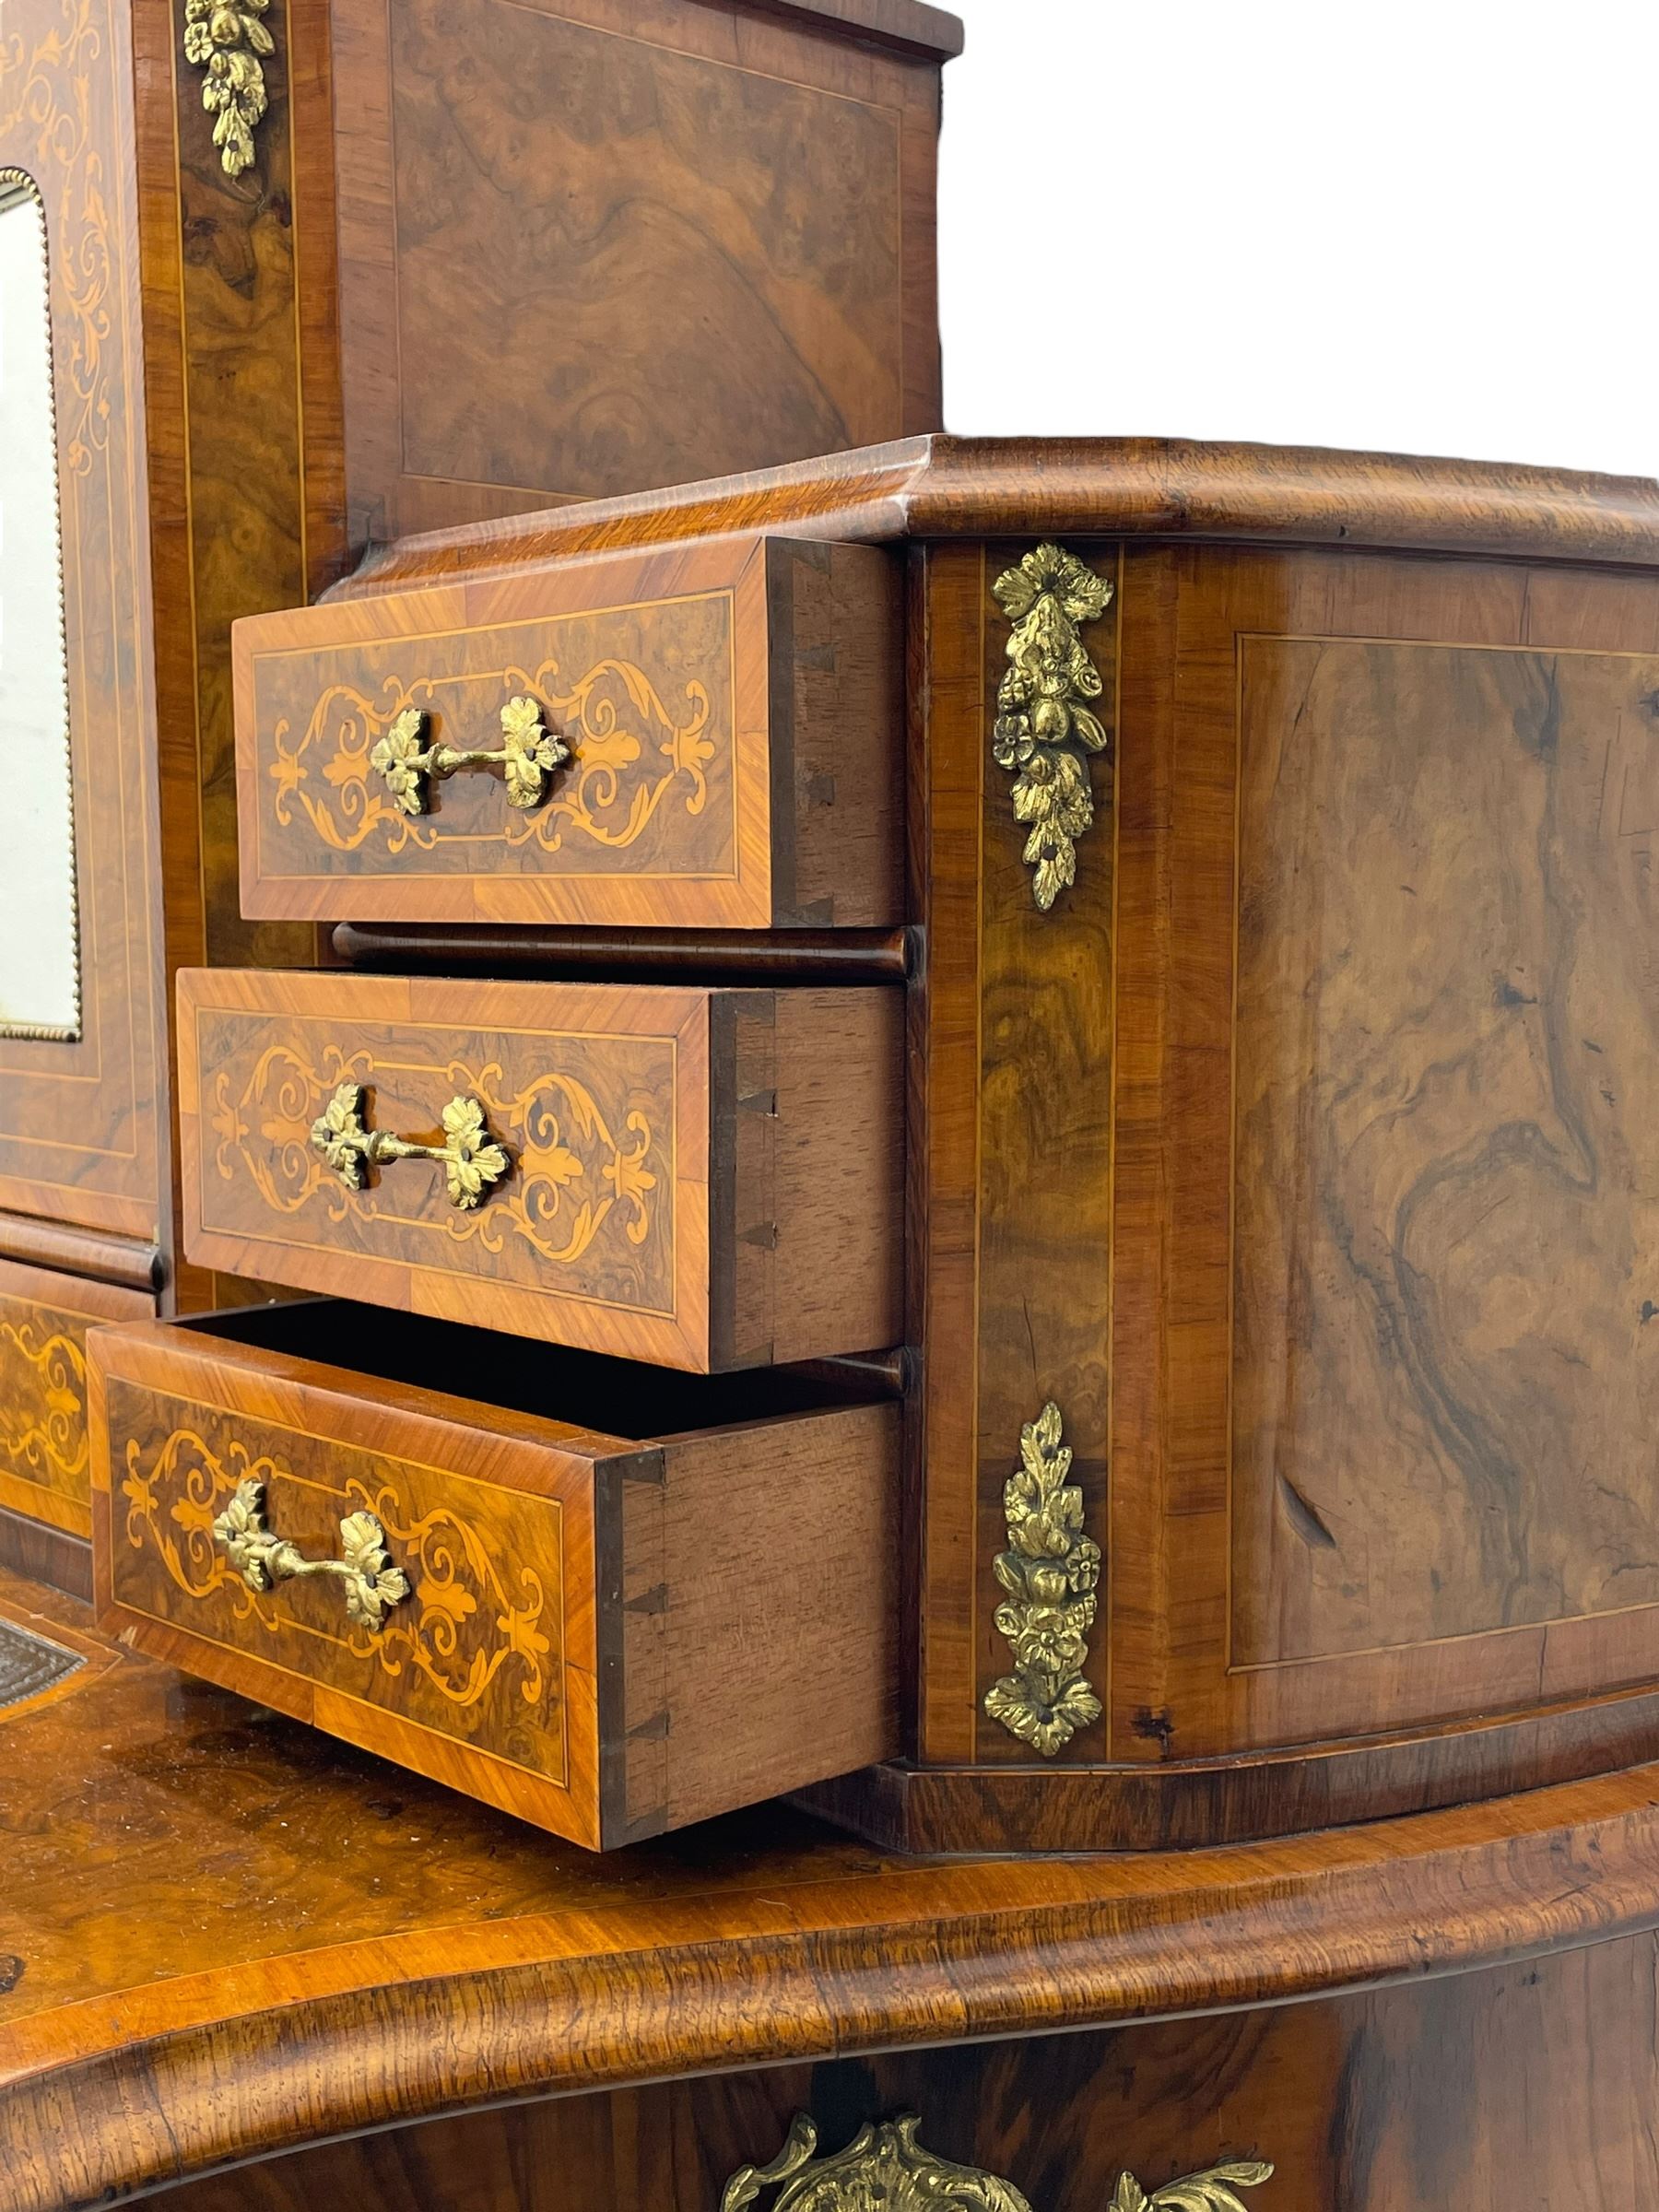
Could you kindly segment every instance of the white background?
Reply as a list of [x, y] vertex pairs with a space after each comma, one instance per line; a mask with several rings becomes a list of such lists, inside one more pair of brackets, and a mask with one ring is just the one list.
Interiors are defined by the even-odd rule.
[[1338, 446], [1547, 464], [1659, 477], [1659, 0], [944, 0], [966, 22], [967, 51], [945, 70], [940, 261], [947, 426], [957, 432], [1162, 435]]

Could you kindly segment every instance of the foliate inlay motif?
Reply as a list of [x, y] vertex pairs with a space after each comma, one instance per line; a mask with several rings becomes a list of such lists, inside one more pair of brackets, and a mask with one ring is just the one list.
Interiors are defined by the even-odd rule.
[[[806, 2115], [796, 2115], [782, 2152], [766, 2166], [742, 2168], [727, 2182], [720, 2212], [744, 2212], [766, 2188], [778, 2190], [771, 2212], [1031, 2212], [1027, 2200], [1011, 2183], [982, 2171], [956, 2163], [926, 2150], [916, 2141], [921, 2122], [912, 2114], [864, 2127], [845, 2150], [819, 2159], [816, 2126]], [[1271, 2163], [1253, 2159], [1228, 2162], [1167, 2184], [1149, 2194], [1128, 2171], [1121, 2174], [1109, 2212], [1249, 2212], [1236, 2191], [1265, 2183], [1273, 2173]]]
[[215, 118], [212, 135], [226, 174], [237, 178], [254, 159], [253, 129], [265, 114], [268, 103], [263, 63], [275, 53], [274, 37], [261, 19], [270, 7], [270, 0], [186, 0], [183, 50], [187, 62], [203, 71], [202, 105]]
[[[468, 753], [429, 741], [438, 680], [385, 678], [378, 700], [349, 681], [333, 684], [323, 691], [297, 741], [285, 717], [273, 729], [274, 818], [288, 829], [297, 804], [323, 842], [337, 853], [352, 853], [378, 835], [392, 856], [412, 846], [430, 852], [444, 834], [441, 822], [427, 814], [427, 778], [477, 761], [501, 762], [514, 809], [490, 835], [511, 849], [529, 844], [553, 854], [571, 843], [618, 852], [631, 846], [676, 796], [690, 817], [703, 812], [715, 743], [707, 734], [712, 710], [708, 690], [700, 680], [685, 684], [683, 707], [672, 710], [645, 672], [631, 661], [606, 656], [585, 671], [571, 689], [559, 688], [559, 663], [551, 659], [534, 670], [507, 668], [500, 679], [512, 692], [500, 710], [504, 745], [496, 753]], [[543, 779], [564, 769], [545, 802]], [[313, 767], [328, 794], [312, 781]]]
[[59, 1324], [65, 1319], [43, 1309], [7, 1300], [6, 1319], [0, 1320], [0, 1455], [58, 1491], [83, 1495], [88, 1473], [87, 1374], [83, 1342]]
[[[172, 1584], [190, 1600], [229, 1599], [233, 1624], [250, 1624], [273, 1640], [320, 1635], [394, 1679], [412, 1666], [453, 1709], [476, 1707], [505, 1669], [513, 1668], [524, 1701], [539, 1706], [546, 1689], [552, 1640], [544, 1629], [549, 1599], [542, 1578], [533, 1568], [498, 1560], [477, 1525], [450, 1506], [411, 1512], [394, 1483], [371, 1487], [351, 1476], [343, 1487], [358, 1505], [341, 1520], [344, 1543], [365, 1570], [371, 1562], [382, 1603], [353, 1608], [338, 1638], [300, 1621], [287, 1609], [258, 1605], [256, 1594], [270, 1583], [246, 1579], [249, 1561], [280, 1545], [265, 1525], [263, 1502], [269, 1484], [298, 1479], [283, 1460], [253, 1453], [234, 1438], [221, 1453], [194, 1429], [174, 1429], [153, 1452], [130, 1436], [124, 1446], [125, 1540], [133, 1551], [154, 1550]], [[405, 1568], [394, 1569], [384, 1550], [394, 1543]], [[411, 1593], [413, 1608], [385, 1609]]]
[[1033, 898], [1044, 912], [1076, 878], [1076, 843], [1095, 819], [1088, 767], [1088, 756], [1108, 748], [1108, 732], [1087, 702], [1102, 693], [1102, 678], [1080, 639], [1079, 625], [1100, 618], [1112, 597], [1112, 585], [1064, 549], [1045, 541], [995, 580], [993, 592], [1014, 626], [1006, 649], [1010, 665], [1000, 684], [992, 747], [997, 765], [1011, 772], [1014, 818], [1030, 826], [1022, 858], [1034, 871]]
[[1009, 1547], [994, 1560], [997, 1582], [1008, 1594], [994, 1615], [996, 1629], [1011, 1646], [1016, 1671], [996, 1680], [983, 1699], [986, 1713], [1045, 1757], [1053, 1757], [1081, 1729], [1100, 1718], [1103, 1707], [1082, 1671], [1088, 1653], [1087, 1636], [1095, 1620], [1101, 1555], [1099, 1547], [1083, 1534], [1083, 1492], [1066, 1480], [1074, 1454], [1062, 1441], [1062, 1415], [1052, 1400], [1021, 1432], [1019, 1463], [1003, 1492]]
[[[465, 1131], [480, 1189], [453, 1199], [444, 1218], [419, 1218], [417, 1225], [455, 1241], [479, 1240], [486, 1250], [499, 1253], [509, 1235], [522, 1240], [548, 1262], [570, 1265], [583, 1256], [614, 1216], [629, 1243], [642, 1245], [651, 1229], [656, 1142], [649, 1115], [636, 1107], [616, 1132], [589, 1088], [572, 1075], [549, 1069], [510, 1096], [499, 1088], [500, 1067], [451, 1065], [432, 1072], [465, 1088], [466, 1098], [451, 1103], [478, 1109], [479, 1121]], [[329, 1136], [348, 1149], [346, 1109], [335, 1114], [340, 1128], [329, 1132], [328, 1116], [349, 1089], [359, 1138], [362, 1086], [374, 1080], [374, 1055], [328, 1048], [321, 1069], [288, 1044], [265, 1047], [239, 1089], [229, 1068], [216, 1073], [210, 1118], [216, 1172], [226, 1182], [247, 1173], [272, 1212], [293, 1216], [319, 1198], [332, 1221], [343, 1221], [351, 1203], [338, 1160], [329, 1155]], [[479, 1158], [485, 1116], [509, 1136], [514, 1174], [504, 1190], [485, 1191], [496, 1173], [494, 1159]], [[492, 1141], [482, 1151], [501, 1154], [503, 1171], [509, 1154]]]

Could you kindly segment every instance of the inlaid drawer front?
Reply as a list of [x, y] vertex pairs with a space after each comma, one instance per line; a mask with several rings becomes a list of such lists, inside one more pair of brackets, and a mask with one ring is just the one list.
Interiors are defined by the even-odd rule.
[[154, 1300], [137, 1291], [0, 1259], [0, 1507], [82, 1537], [90, 1528], [85, 1343], [88, 1329], [99, 1321], [135, 1319], [154, 1314]]
[[[514, 1345], [462, 1328], [322, 1302], [214, 1324], [151, 1324], [97, 1332], [90, 1343], [99, 1603], [135, 1642], [296, 1717], [595, 1847], [665, 1828], [848, 1769], [893, 1748], [895, 1592], [882, 1565], [896, 1500], [898, 1408], [883, 1402], [816, 1406], [807, 1386], [769, 1375], [748, 1385], [644, 1374], [580, 1354], [541, 1353], [534, 1382], [512, 1373]], [[449, 1387], [489, 1389], [489, 1405], [437, 1393]], [[356, 1350], [364, 1368], [331, 1364]]]
[[242, 908], [252, 917], [733, 927], [896, 924], [901, 918], [902, 655], [897, 569], [876, 548], [751, 538], [564, 563], [496, 582], [434, 587], [253, 618], [235, 626], [236, 701]]
[[189, 971], [179, 978], [185, 1245], [201, 1265], [677, 1366], [721, 1369], [886, 1347], [900, 1336], [901, 994], [886, 989], [765, 992]]

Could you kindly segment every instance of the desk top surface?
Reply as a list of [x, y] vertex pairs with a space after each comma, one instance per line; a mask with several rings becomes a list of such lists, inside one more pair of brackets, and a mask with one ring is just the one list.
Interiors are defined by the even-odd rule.
[[1444, 1813], [1244, 1849], [1060, 1860], [894, 1861], [777, 1806], [598, 1859], [115, 1647], [90, 1629], [83, 1607], [0, 1575], [4, 1616], [70, 1645], [86, 1664], [0, 1715], [0, 2151], [18, 2208], [80, 2204], [335, 2134], [520, 2095], [872, 2049], [1148, 2018], [1449, 1971], [1615, 1936], [1659, 1922], [1659, 1767]]
[[406, 538], [374, 551], [326, 597], [351, 598], [416, 585], [466, 580], [616, 549], [745, 531], [865, 542], [1035, 535], [1238, 542], [1654, 568], [1659, 565], [1659, 481], [1530, 466], [1333, 450], [1157, 439], [964, 438], [937, 433], [830, 454], [769, 470], [534, 512]]

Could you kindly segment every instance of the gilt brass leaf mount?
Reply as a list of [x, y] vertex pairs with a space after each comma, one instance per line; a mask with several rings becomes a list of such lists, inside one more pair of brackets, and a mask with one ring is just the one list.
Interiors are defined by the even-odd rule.
[[227, 1506], [212, 1520], [212, 1537], [224, 1549], [229, 1564], [251, 1591], [265, 1594], [284, 1581], [321, 1576], [341, 1582], [347, 1618], [355, 1625], [376, 1631], [383, 1625], [387, 1610], [410, 1594], [410, 1581], [390, 1558], [382, 1524], [372, 1513], [359, 1510], [339, 1520], [342, 1556], [338, 1559], [308, 1559], [291, 1540], [280, 1536], [267, 1524], [265, 1483], [252, 1477], [240, 1481]]
[[[766, 2165], [742, 2167], [731, 2177], [722, 2195], [720, 2212], [745, 2212], [765, 2190], [777, 2191], [770, 2212], [1032, 2212], [1028, 2201], [1012, 2184], [988, 2172], [947, 2160], [924, 2148], [917, 2140], [921, 2122], [912, 2114], [865, 2126], [846, 2149], [819, 2158], [816, 2127], [809, 2117], [796, 2115], [781, 2153]], [[1126, 2171], [1120, 2176], [1109, 2212], [1250, 2212], [1236, 2192], [1269, 2180], [1274, 2170], [1268, 2162], [1252, 2159], [1225, 2163], [1167, 2184], [1148, 2194]]]
[[1030, 827], [1022, 857], [1032, 869], [1035, 905], [1045, 912], [1076, 879], [1077, 841], [1091, 825], [1095, 815], [1088, 768], [1088, 756], [1108, 749], [1108, 731], [1087, 702], [1101, 695], [1103, 679], [1080, 638], [1080, 625], [1100, 618], [1112, 600], [1113, 586], [1068, 551], [1046, 540], [996, 579], [993, 593], [1014, 626], [1006, 649], [1009, 665], [999, 687], [992, 750], [998, 765], [1013, 773], [1012, 798], [1015, 819]]
[[370, 764], [381, 776], [400, 813], [419, 817], [428, 807], [430, 782], [480, 767], [500, 767], [510, 805], [525, 812], [539, 806], [552, 771], [570, 759], [570, 748], [559, 736], [546, 727], [541, 704], [525, 694], [511, 698], [499, 712], [502, 744], [494, 749], [465, 749], [429, 741], [428, 714], [422, 710], [409, 707], [398, 714], [370, 754]]
[[1006, 1595], [994, 1615], [996, 1628], [1013, 1649], [1014, 1672], [996, 1680], [983, 1700], [986, 1713], [1045, 1757], [1053, 1757], [1103, 1711], [1082, 1670], [1088, 1654], [1087, 1637], [1095, 1621], [1101, 1554], [1098, 1545], [1083, 1534], [1083, 1490], [1067, 1481], [1074, 1454], [1064, 1441], [1061, 1409], [1052, 1400], [1021, 1432], [1019, 1463], [1005, 1486], [1004, 1501], [1009, 1547], [995, 1557], [994, 1573]]
[[363, 1086], [348, 1081], [338, 1085], [311, 1130], [311, 1145], [348, 1189], [362, 1189], [369, 1170], [404, 1159], [429, 1159], [443, 1165], [448, 1203], [462, 1211], [477, 1207], [484, 1192], [507, 1174], [512, 1163], [507, 1150], [492, 1137], [480, 1101], [465, 1095], [453, 1098], [441, 1111], [444, 1143], [431, 1146], [365, 1125]]
[[187, 62], [203, 71], [203, 105], [215, 118], [212, 134], [224, 171], [233, 179], [252, 166], [254, 157], [253, 130], [265, 114], [268, 102], [263, 62], [276, 52], [274, 38], [263, 20], [272, 0], [186, 0], [183, 50]]

